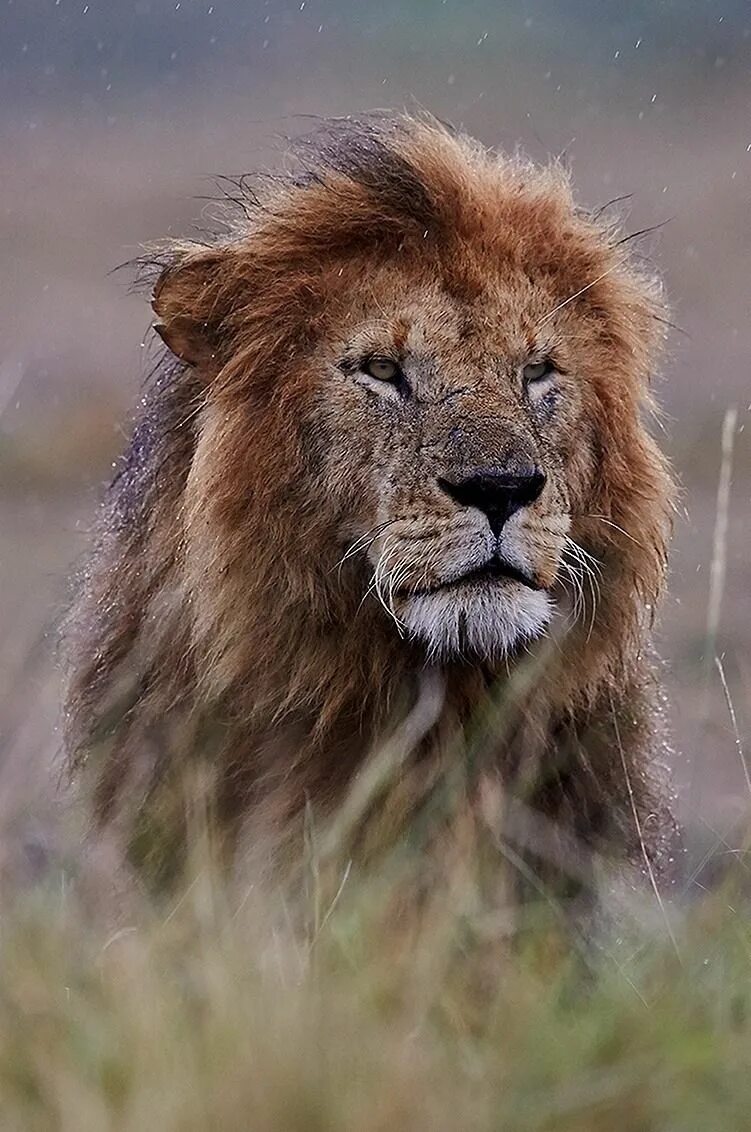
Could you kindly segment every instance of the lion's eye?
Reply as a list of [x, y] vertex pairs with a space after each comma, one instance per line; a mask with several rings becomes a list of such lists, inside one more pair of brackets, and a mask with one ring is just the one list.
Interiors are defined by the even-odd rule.
[[365, 373], [374, 378], [381, 381], [393, 383], [398, 381], [402, 375], [399, 366], [390, 359], [381, 357], [374, 357], [369, 359], [364, 363], [362, 368]]
[[554, 368], [553, 363], [548, 359], [535, 363], [530, 363], [524, 366], [523, 371], [523, 379], [527, 385], [539, 382], [551, 376], [554, 372]]

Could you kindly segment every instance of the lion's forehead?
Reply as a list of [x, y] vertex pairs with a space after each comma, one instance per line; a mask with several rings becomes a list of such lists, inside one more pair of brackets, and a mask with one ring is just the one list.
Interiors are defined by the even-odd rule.
[[536, 345], [535, 317], [531, 309], [487, 299], [481, 303], [465, 304], [446, 297], [444, 302], [439, 301], [412, 308], [402, 316], [407, 329], [403, 339], [405, 350], [410, 353], [464, 359], [470, 362], [507, 359], [514, 362], [523, 359]]
[[392, 280], [381, 292], [376, 288], [365, 298], [358, 297], [355, 310], [348, 311], [344, 321], [343, 336], [349, 349], [367, 354], [382, 348], [392, 348], [401, 354], [469, 365], [504, 363], [521, 364], [534, 352], [544, 352], [554, 344], [563, 345], [568, 336], [575, 344], [585, 332], [583, 316], [567, 319], [577, 323], [576, 334], [559, 333], [549, 316], [557, 300], [557, 288], [548, 280], [535, 284], [524, 273], [508, 274], [506, 278], [490, 279], [480, 294], [467, 298], [454, 294], [441, 280], [425, 283], [412, 279], [405, 273], [400, 280]]

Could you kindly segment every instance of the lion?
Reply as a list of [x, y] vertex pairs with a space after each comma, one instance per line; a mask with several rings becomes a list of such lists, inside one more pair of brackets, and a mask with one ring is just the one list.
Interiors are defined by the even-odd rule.
[[[462, 767], [466, 805], [487, 815], [542, 869], [551, 832], [581, 860], [602, 860], [659, 875], [672, 825], [660, 764], [664, 745], [659, 678], [649, 636], [665, 579], [674, 492], [669, 467], [644, 422], [654, 408], [650, 386], [667, 324], [661, 285], [637, 260], [617, 224], [575, 205], [567, 171], [500, 154], [427, 116], [379, 114], [328, 123], [298, 142], [292, 171], [233, 182], [215, 235], [161, 245], [143, 258], [153, 282], [154, 329], [167, 349], [143, 396], [129, 444], [106, 496], [95, 546], [70, 623], [66, 734], [72, 765], [93, 773], [96, 824], [123, 830], [132, 861], [165, 873], [186, 835], [177, 783], [190, 765], [211, 768], [208, 804], [231, 860], [248, 841], [297, 846], [306, 812], [331, 817], [360, 782], [370, 753], [400, 739], [389, 821], [398, 838], [442, 774]], [[501, 810], [486, 803], [491, 786], [502, 800]], [[352, 811], [361, 826], [371, 805]]]

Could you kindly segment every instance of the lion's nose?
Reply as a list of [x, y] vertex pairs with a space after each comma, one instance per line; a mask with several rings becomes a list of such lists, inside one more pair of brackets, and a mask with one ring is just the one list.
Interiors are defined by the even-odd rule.
[[439, 477], [438, 485], [459, 504], [477, 508], [486, 515], [493, 533], [498, 536], [509, 518], [521, 508], [531, 504], [538, 499], [545, 485], [546, 475], [532, 463], [514, 467], [514, 469], [490, 468], [473, 469], [469, 475], [450, 479]]

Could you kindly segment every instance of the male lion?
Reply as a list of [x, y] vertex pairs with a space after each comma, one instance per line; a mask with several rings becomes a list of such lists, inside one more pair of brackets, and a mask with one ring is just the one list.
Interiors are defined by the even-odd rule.
[[[169, 351], [143, 398], [132, 440], [108, 493], [100, 534], [73, 621], [67, 731], [74, 764], [94, 767], [96, 813], [103, 824], [126, 820], [131, 855], [169, 858], [181, 833], [178, 778], [195, 761], [212, 768], [212, 809], [230, 847], [241, 829], [294, 841], [307, 805], [322, 821], [357, 782], [367, 756], [395, 734], [402, 744], [393, 785], [404, 824], [445, 770], [465, 765], [465, 801], [482, 809], [483, 782], [503, 791], [500, 835], [520, 839], [541, 865], [553, 830], [569, 850], [653, 869], [658, 864], [670, 819], [651, 770], [660, 741], [648, 632], [664, 581], [672, 488], [668, 469], [642, 420], [664, 324], [659, 286], [634, 266], [627, 241], [602, 219], [575, 207], [564, 171], [497, 154], [429, 119], [381, 115], [332, 123], [299, 144], [296, 171], [232, 187], [225, 230], [210, 241], [173, 242], [153, 255], [155, 328]], [[522, 805], [533, 825], [511, 821]]]

